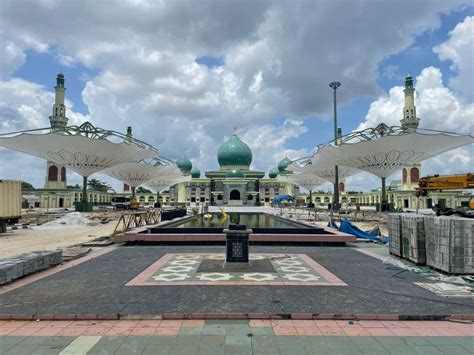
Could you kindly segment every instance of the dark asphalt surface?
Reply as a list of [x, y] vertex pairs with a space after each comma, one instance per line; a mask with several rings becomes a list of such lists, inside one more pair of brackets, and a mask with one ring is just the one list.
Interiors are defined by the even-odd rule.
[[398, 270], [389, 269], [378, 260], [360, 253], [349, 247], [304, 247], [252, 246], [250, 252], [269, 253], [305, 253], [349, 285], [345, 287], [337, 286], [127, 286], [124, 285], [166, 253], [189, 252], [225, 252], [224, 246], [125, 246], [86, 262], [0, 296], [0, 314], [126, 314], [197, 313], [290, 313], [295, 312], [353, 314], [366, 314], [387, 313], [409, 315], [444, 315], [464, 313], [474, 314], [474, 301], [470, 299], [442, 298], [412, 283], [415, 282], [433, 282], [411, 272], [404, 272], [396, 276]]

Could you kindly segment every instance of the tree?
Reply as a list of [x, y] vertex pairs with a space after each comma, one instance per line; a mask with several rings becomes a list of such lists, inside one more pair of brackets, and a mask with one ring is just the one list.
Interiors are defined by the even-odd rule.
[[139, 186], [136, 191], [136, 193], [143, 194], [148, 193], [152, 193], [152, 191], [145, 188], [141, 186]]
[[21, 189], [24, 190], [31, 190], [35, 189], [33, 185], [27, 182], [23, 181], [21, 183]]
[[79, 189], [82, 188], [78, 185], [80, 184], [74, 184], [76, 185], [67, 185], [67, 189]]
[[105, 182], [95, 179], [89, 179], [87, 183], [89, 187], [93, 190], [100, 192], [107, 192], [111, 187]]

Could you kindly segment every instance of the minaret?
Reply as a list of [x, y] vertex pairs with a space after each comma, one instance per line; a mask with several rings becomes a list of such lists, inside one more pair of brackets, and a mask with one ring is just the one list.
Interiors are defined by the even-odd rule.
[[[52, 114], [49, 118], [52, 132], [67, 126], [68, 118], [66, 117], [65, 96], [65, 79], [63, 74], [59, 73], [56, 78], [55, 95], [55, 101], [53, 105]], [[47, 169], [45, 181], [45, 189], [67, 189], [66, 173], [66, 169], [64, 165], [59, 165], [53, 162], [49, 161], [47, 163]]]
[[68, 118], [66, 117], [65, 96], [65, 79], [63, 74], [59, 73], [56, 78], [55, 95], [55, 102], [53, 106], [52, 114], [49, 118], [51, 125], [51, 129], [62, 128], [67, 126]]
[[403, 129], [408, 131], [409, 130], [416, 130], [418, 127], [420, 119], [416, 115], [416, 109], [414, 97], [415, 89], [413, 85], [413, 79], [410, 75], [405, 78], [405, 87], [404, 91], [405, 97], [405, 105], [403, 111], [403, 118], [400, 122]]
[[[413, 85], [413, 79], [410, 75], [405, 78], [405, 87], [404, 91], [405, 95], [405, 105], [403, 109], [403, 119], [401, 119], [401, 126], [406, 133], [417, 130], [421, 118], [417, 118], [415, 102], [414, 97], [415, 89]], [[414, 164], [416, 165], [405, 166], [402, 172], [402, 190], [412, 190], [419, 185], [418, 184], [421, 168], [421, 164]]]

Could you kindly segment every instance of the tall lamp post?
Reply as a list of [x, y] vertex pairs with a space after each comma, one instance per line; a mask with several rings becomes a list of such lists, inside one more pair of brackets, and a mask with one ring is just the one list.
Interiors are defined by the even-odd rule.
[[[335, 145], [337, 145], [338, 136], [337, 113], [337, 104], [336, 93], [337, 89], [341, 86], [341, 82], [334, 81], [329, 84], [329, 86], [333, 89], [334, 107], [334, 133]], [[335, 165], [335, 179], [334, 188], [333, 207], [333, 211], [337, 211], [339, 207], [339, 174], [338, 167], [339, 166]]]

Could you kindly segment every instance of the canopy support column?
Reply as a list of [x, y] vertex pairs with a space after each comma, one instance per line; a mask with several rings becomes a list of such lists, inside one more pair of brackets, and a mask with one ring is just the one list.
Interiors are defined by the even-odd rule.
[[82, 202], [86, 202], [85, 203], [88, 201], [87, 194], [87, 176], [83, 176], [83, 183], [82, 198]]
[[385, 210], [387, 205], [386, 186], [386, 178], [384, 177], [381, 178], [382, 184], [381, 201], [380, 208], [380, 212], [386, 211]]
[[136, 191], [136, 187], [132, 186], [131, 189], [132, 193], [132, 197], [135, 197]]
[[334, 188], [333, 209], [334, 211], [338, 211], [339, 203], [339, 170], [337, 164], [335, 167], [335, 179]]

